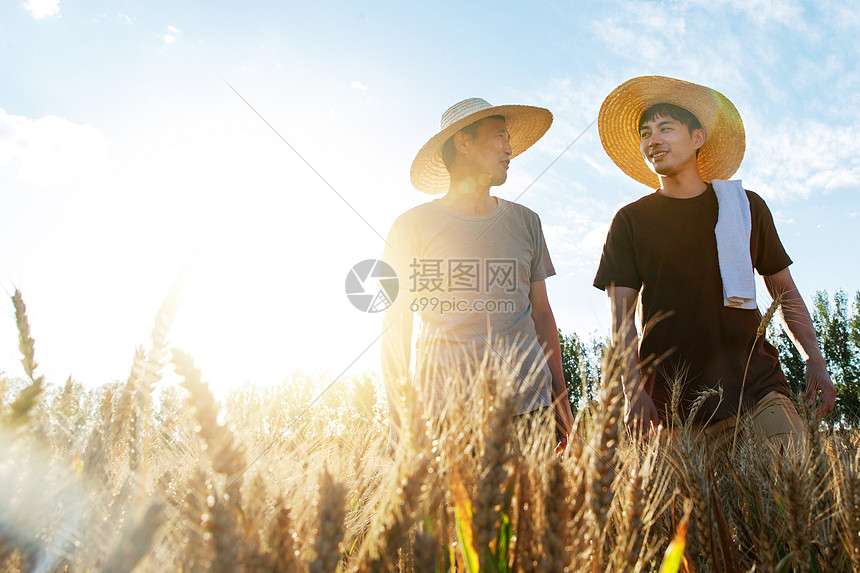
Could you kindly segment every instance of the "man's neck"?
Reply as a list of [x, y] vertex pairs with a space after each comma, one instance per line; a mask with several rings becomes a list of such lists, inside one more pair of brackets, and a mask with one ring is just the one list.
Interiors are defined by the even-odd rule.
[[697, 197], [707, 190], [707, 184], [701, 178], [697, 170], [694, 172], [686, 172], [668, 176], [659, 176], [661, 187], [658, 192], [662, 195], [673, 198], [685, 199]]
[[480, 216], [490, 214], [496, 207], [499, 200], [489, 194], [489, 186], [478, 185], [473, 179], [452, 179], [451, 185], [447, 194], [439, 199], [439, 203], [459, 213], [471, 216]]

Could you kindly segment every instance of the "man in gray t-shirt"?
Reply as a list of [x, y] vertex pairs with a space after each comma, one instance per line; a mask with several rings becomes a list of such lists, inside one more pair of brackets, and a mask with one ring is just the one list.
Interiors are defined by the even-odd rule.
[[[553, 407], [562, 448], [572, 427], [572, 415], [565, 388], [556, 323], [548, 302], [544, 279], [555, 274], [537, 215], [526, 207], [490, 195], [490, 187], [505, 183], [510, 160], [536, 142], [548, 130], [553, 118], [548, 110], [527, 106], [493, 106], [476, 97], [454, 105], [442, 115], [442, 129], [420, 151], [412, 164], [411, 181], [418, 190], [445, 196], [409, 210], [395, 220], [388, 237], [383, 259], [394, 267], [400, 280], [400, 293], [385, 315], [382, 363], [387, 392], [394, 393], [398, 382], [408, 378], [414, 313], [419, 313], [422, 325], [418, 340], [414, 382], [420, 386], [431, 412], [439, 412], [434, 406], [459, 393], [450, 380], [465, 376], [488, 351], [514, 368], [516, 415]], [[388, 399], [391, 428], [389, 447], [393, 452], [400, 422], [392, 399]]]

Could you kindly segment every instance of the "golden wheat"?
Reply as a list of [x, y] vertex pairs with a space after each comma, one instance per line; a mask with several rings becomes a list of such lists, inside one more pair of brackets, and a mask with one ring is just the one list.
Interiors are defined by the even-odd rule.
[[[512, 379], [503, 364], [479, 363], [465, 378], [450, 382], [461, 387], [434, 418], [415, 388], [403, 387], [401, 409], [406, 421], [396, 459], [388, 458], [385, 398], [372, 373], [334, 386], [310, 410], [303, 410], [329, 381], [298, 374], [276, 388], [241, 387], [220, 401], [211, 394], [190, 355], [166, 351], [172, 305], [165, 305], [157, 318], [150, 348], [138, 348], [126, 383], [88, 389], [69, 378], [59, 388], [41, 382], [22, 297], [14, 298], [26, 379], [0, 379], [0, 485], [7, 494], [0, 501], [0, 571], [401, 571], [405, 572], [659, 570], [665, 553], [684, 541], [689, 570], [852, 570], [860, 560], [860, 437], [856, 430], [832, 431], [810, 418], [802, 450], [775, 454], [752, 436], [739, 440], [733, 456], [714, 457], [682, 425], [643, 441], [622, 431], [622, 392], [618, 373], [624, 357], [607, 355], [601, 399], [578, 413], [568, 449], [560, 458], [552, 455], [552, 412], [534, 416], [527, 424], [513, 420]], [[171, 361], [182, 380], [180, 387], [167, 385], [160, 372]]]

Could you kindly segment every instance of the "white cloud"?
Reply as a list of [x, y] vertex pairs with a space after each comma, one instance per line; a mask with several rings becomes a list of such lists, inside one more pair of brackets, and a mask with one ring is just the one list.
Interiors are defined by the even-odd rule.
[[688, 6], [702, 7], [712, 12], [732, 12], [742, 14], [759, 25], [768, 24], [778, 24], [793, 27], [801, 26], [804, 15], [804, 6], [797, 0], [688, 0]]
[[548, 245], [552, 246], [553, 261], [563, 264], [571, 264], [580, 266], [593, 264], [600, 256], [612, 216], [612, 211], [600, 206], [593, 204], [591, 198], [586, 200], [574, 200], [570, 206], [553, 218], [557, 224], [544, 224], [543, 229]]
[[[627, 55], [634, 54], [649, 61], [660, 61], [676, 49], [679, 44], [684, 42], [687, 36], [686, 19], [675, 7], [668, 11], [662, 4], [642, 3], [624, 3], [618, 15], [593, 24], [593, 29], [609, 48], [619, 54]], [[642, 33], [647, 30], [647, 34]]]
[[53, 16], [57, 16], [59, 13], [59, 6], [60, 0], [28, 0], [24, 7], [31, 12], [33, 18], [38, 20]]
[[351, 85], [351, 88], [357, 89], [362, 91], [366, 91], [368, 89], [367, 86], [362, 83], [358, 81], [353, 81]]
[[600, 162], [589, 154], [583, 153], [579, 155], [580, 160], [581, 159], [595, 170], [598, 174], [603, 175], [607, 175], [611, 173], [607, 168], [609, 164], [604, 161]]
[[860, 144], [856, 137], [860, 124], [833, 126], [814, 120], [806, 120], [798, 122], [786, 122], [767, 129], [758, 129], [756, 123], [750, 122], [748, 139], [756, 142], [755, 146], [747, 151], [745, 167], [751, 174], [748, 187], [756, 190], [769, 197], [781, 197], [792, 194], [804, 197], [816, 192], [831, 191], [844, 188], [856, 188], [860, 179]]
[[121, 12], [117, 15], [121, 18], [125, 20], [127, 24], [133, 24], [133, 21], [131, 17]]
[[825, 16], [830, 24], [834, 27], [854, 31], [860, 24], [860, 14], [853, 3], [847, 3], [842, 0], [819, 0], [817, 7]]
[[171, 25], [167, 27], [168, 34], [166, 34], [164, 40], [165, 44], [173, 44], [176, 40], [176, 36], [182, 33], [179, 29]]
[[99, 130], [88, 125], [77, 124], [55, 116], [46, 116], [35, 121], [22, 116], [10, 115], [0, 108], [0, 164], [18, 164], [18, 179], [25, 183], [41, 187], [47, 187], [93, 181], [99, 178], [106, 164], [107, 150], [107, 140]]
[[[768, 97], [780, 96], [785, 91], [767, 87], [769, 76], [783, 64], [785, 32], [780, 26], [803, 31], [797, 36], [805, 43], [815, 45], [818, 32], [804, 20], [804, 8], [795, 0], [689, 0], [689, 2], [626, 2], [613, 11], [613, 15], [593, 22], [591, 26], [592, 32], [609, 53], [618, 57], [623, 64], [613, 66], [611, 76], [618, 82], [639, 75], [663, 75], [680, 78], [737, 94], [748, 93], [762, 97], [761, 89], [766, 89]], [[702, 41], [719, 33], [719, 41]], [[759, 82], [766, 85], [749, 87]]]
[[594, 257], [598, 257], [602, 251], [611, 222], [605, 221], [595, 225], [581, 240], [579, 245], [581, 250], [585, 253]]

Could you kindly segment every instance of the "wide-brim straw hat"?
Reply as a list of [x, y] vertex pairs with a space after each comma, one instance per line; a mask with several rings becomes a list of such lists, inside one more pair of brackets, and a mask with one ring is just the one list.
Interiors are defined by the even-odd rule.
[[598, 118], [598, 126], [601, 142], [608, 155], [627, 175], [651, 188], [660, 188], [659, 177], [650, 169], [640, 150], [639, 119], [645, 110], [658, 103], [670, 103], [686, 109], [696, 116], [705, 131], [706, 141], [700, 149], [697, 159], [700, 175], [704, 181], [731, 178], [740, 166], [745, 150], [745, 134], [740, 115], [729, 99], [711, 88], [672, 78], [656, 76], [645, 76], [632, 79], [620, 85], [603, 101]]
[[441, 131], [433, 136], [419, 151], [412, 164], [410, 176], [413, 186], [420, 191], [433, 194], [446, 193], [450, 188], [450, 175], [442, 159], [442, 147], [447, 140], [461, 129], [484, 118], [497, 115], [504, 117], [510, 137], [510, 145], [513, 151], [511, 157], [515, 157], [526, 150], [542, 137], [550, 127], [553, 118], [551, 112], [543, 108], [520, 105], [493, 106], [481, 98], [471, 98], [462, 101], [449, 108], [441, 117]]

